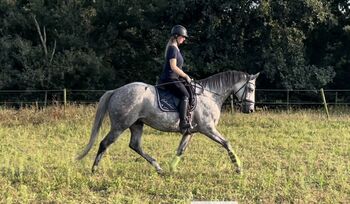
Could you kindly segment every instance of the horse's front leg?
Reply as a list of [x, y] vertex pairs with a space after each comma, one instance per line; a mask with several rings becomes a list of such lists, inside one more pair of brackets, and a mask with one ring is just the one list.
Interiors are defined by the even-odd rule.
[[173, 172], [175, 172], [178, 164], [180, 162], [181, 158], [181, 157], [186, 149], [189, 143], [191, 138], [192, 138], [192, 134], [185, 133], [182, 137], [182, 138], [179, 145], [175, 156], [171, 162], [170, 165], [170, 170]]
[[236, 169], [235, 169], [237, 173], [241, 173], [242, 169], [242, 165], [240, 160], [236, 154], [227, 140], [217, 131], [215, 127], [212, 127], [207, 130], [201, 133], [203, 133], [204, 134], [214, 141], [222, 145], [228, 152], [228, 154], [230, 158]]

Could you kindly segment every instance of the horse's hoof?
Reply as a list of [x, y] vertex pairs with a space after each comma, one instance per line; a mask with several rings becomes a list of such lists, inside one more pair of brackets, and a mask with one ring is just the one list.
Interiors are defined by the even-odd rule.
[[169, 163], [169, 169], [171, 173], [173, 173], [177, 172], [177, 163], [179, 162], [174, 162], [174, 159], [173, 162]]
[[164, 174], [163, 169], [160, 168], [156, 169], [156, 170], [159, 175], [163, 175]]
[[170, 168], [170, 172], [175, 173], [177, 172], [177, 168], [172, 168], [174, 167]]
[[97, 168], [97, 166], [93, 166], [92, 169], [92, 174], [94, 174], [96, 172]]
[[235, 173], [242, 175], [242, 171], [240, 167], [237, 167], [235, 171], [237, 172]]

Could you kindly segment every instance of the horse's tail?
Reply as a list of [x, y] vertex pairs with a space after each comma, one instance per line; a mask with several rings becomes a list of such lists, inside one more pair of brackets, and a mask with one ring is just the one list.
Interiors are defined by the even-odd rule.
[[114, 91], [112, 90], [113, 91], [108, 91], [100, 98], [97, 109], [93, 126], [91, 132], [89, 143], [88, 143], [83, 151], [76, 159], [79, 160], [86, 156], [92, 147], [96, 139], [99, 132], [100, 127], [102, 123], [108, 107], [108, 103]]

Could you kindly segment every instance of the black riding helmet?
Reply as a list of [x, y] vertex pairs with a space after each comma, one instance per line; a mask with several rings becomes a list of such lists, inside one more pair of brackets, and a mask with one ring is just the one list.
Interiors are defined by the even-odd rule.
[[171, 30], [171, 35], [176, 37], [177, 36], [182, 36], [188, 38], [188, 36], [187, 31], [185, 27], [181, 25], [175, 25]]

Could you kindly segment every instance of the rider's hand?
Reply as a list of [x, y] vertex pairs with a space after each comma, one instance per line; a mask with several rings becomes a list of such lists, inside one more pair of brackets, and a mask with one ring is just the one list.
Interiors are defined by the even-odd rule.
[[188, 84], [189, 82], [189, 85], [192, 81], [192, 80], [187, 74], [185, 78], [185, 79]]

